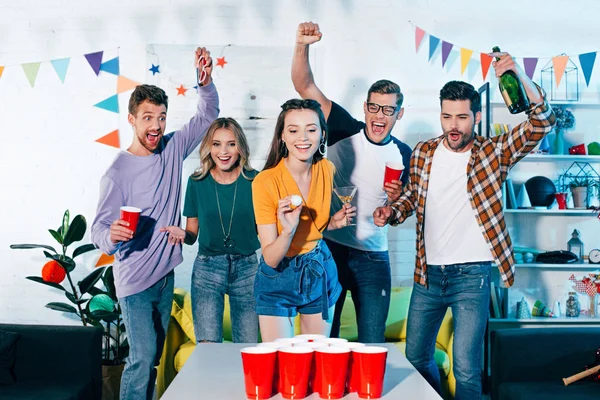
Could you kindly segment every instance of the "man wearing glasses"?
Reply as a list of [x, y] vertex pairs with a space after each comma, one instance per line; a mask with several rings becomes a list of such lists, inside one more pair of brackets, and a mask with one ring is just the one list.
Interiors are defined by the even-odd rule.
[[315, 84], [308, 58], [310, 44], [320, 41], [322, 35], [317, 24], [308, 22], [298, 25], [292, 68], [292, 80], [296, 90], [303, 99], [314, 99], [320, 103], [327, 122], [327, 158], [333, 162], [336, 168], [334, 183], [336, 187], [353, 186], [358, 188], [354, 202], [357, 207], [356, 225], [325, 233], [325, 240], [332, 253], [338, 269], [338, 275], [343, 291], [336, 305], [331, 333], [331, 338], [339, 335], [341, 314], [346, 292], [350, 291], [355, 305], [358, 329], [358, 341], [365, 343], [384, 343], [385, 323], [390, 305], [391, 275], [388, 251], [387, 229], [374, 225], [372, 212], [375, 208], [398, 199], [403, 185], [407, 182], [408, 174], [403, 174], [400, 181], [394, 181], [382, 188], [386, 161], [401, 162], [408, 171], [411, 148], [390, 134], [395, 123], [402, 118], [404, 110], [402, 106], [403, 96], [398, 85], [388, 80], [377, 81], [370, 87], [364, 107], [365, 122], [356, 120], [339, 105], [328, 99]]

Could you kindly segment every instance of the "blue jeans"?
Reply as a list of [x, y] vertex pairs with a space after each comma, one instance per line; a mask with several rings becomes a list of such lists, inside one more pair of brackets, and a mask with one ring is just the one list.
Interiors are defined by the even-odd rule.
[[121, 380], [120, 399], [125, 400], [152, 399], [156, 377], [156, 367], [159, 363], [162, 353], [172, 305], [174, 288], [174, 272], [172, 271], [151, 287], [139, 293], [119, 299], [130, 348]]
[[456, 380], [456, 389], [455, 400], [482, 399], [482, 356], [484, 336], [489, 312], [491, 262], [476, 262], [441, 266], [437, 265], [427, 265], [428, 287], [415, 283], [412, 294], [408, 313], [407, 330], [406, 357], [437, 392], [441, 394], [440, 373], [433, 358], [437, 334], [448, 307], [451, 307], [454, 321], [453, 370]]
[[390, 306], [391, 274], [388, 251], [366, 251], [354, 249], [331, 241], [326, 240], [337, 266], [339, 280], [342, 286], [342, 293], [336, 304], [331, 333], [331, 337], [338, 337], [340, 329], [340, 320], [346, 296], [346, 291], [350, 291], [355, 307], [358, 331], [358, 341], [365, 343], [384, 343], [385, 324]]
[[246, 255], [227, 255], [209, 256], [198, 255], [195, 261], [192, 274], [191, 294], [194, 330], [197, 342], [223, 342], [223, 331], [224, 295], [228, 293], [229, 299], [233, 343], [256, 343], [258, 339], [258, 318], [255, 312], [254, 281], [258, 265], [256, 254]]

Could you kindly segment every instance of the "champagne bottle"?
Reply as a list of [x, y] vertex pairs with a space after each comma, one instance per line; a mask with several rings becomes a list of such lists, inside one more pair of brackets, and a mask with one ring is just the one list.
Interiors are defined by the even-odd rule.
[[[499, 89], [510, 113], [515, 114], [525, 111], [529, 108], [529, 100], [523, 85], [521, 81], [513, 71], [507, 70], [499, 79]], [[494, 46], [492, 50], [494, 52], [500, 52], [500, 48], [498, 46]]]

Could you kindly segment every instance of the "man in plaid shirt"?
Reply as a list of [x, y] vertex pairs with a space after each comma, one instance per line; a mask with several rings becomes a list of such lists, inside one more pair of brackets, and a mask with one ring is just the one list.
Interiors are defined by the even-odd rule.
[[551, 131], [555, 121], [554, 115], [541, 89], [534, 84], [507, 53], [490, 53], [494, 57], [500, 57], [494, 64], [497, 77], [510, 70], [515, 72], [523, 84], [531, 104], [525, 121], [506, 134], [490, 138], [474, 135], [474, 125], [481, 120], [481, 106], [479, 93], [468, 83], [456, 81], [448, 82], [440, 92], [442, 136], [417, 144], [411, 156], [408, 185], [399, 199], [390, 206], [377, 207], [373, 215], [377, 226], [400, 224], [416, 211], [417, 217], [416, 267], [414, 274], [414, 285], [408, 315], [406, 357], [437, 391], [441, 392], [439, 373], [433, 357], [437, 333], [448, 307], [452, 308], [454, 323], [453, 371], [456, 378], [456, 399], [480, 399], [482, 394], [482, 353], [484, 333], [489, 311], [491, 266], [496, 263], [506, 288], [514, 283], [514, 261], [511, 242], [502, 212], [502, 186], [512, 166], [529, 153], [546, 134]]

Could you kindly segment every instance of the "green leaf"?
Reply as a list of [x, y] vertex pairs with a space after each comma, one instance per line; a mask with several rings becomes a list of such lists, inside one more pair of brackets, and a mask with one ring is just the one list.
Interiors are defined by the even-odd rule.
[[104, 271], [105, 267], [97, 268], [81, 281], [78, 284], [81, 294], [88, 293], [91, 287], [95, 285], [101, 277]]
[[68, 304], [60, 302], [53, 302], [46, 304], [45, 308], [46, 307], [57, 311], [67, 312], [68, 313], [73, 313], [77, 314], [77, 310], [72, 306]]
[[65, 291], [64, 287], [59, 284], [57, 284], [53, 282], [48, 282], [44, 281], [41, 277], [33, 276], [27, 276], [26, 279], [43, 284], [60, 290]]
[[111, 322], [117, 319], [119, 315], [119, 313], [114, 311], [110, 311], [99, 310], [88, 313], [94, 318], [99, 319], [100, 319], [106, 322]]
[[72, 303], [77, 304], [77, 298], [71, 293], [67, 291], [65, 291], [65, 294], [66, 296]]
[[95, 319], [88, 316], [87, 321], [95, 327], [98, 327], [104, 329], [104, 328], [101, 322]]
[[12, 249], [25, 249], [44, 248], [54, 252], [55, 253], [57, 253], [55, 249], [52, 247], [47, 245], [37, 244], [14, 244], [9, 246]]
[[59, 244], [63, 244], [63, 239], [61, 235], [56, 231], [52, 229], [47, 230], [49, 231], [52, 236]]
[[95, 296], [99, 294], [105, 294], [109, 295], [106, 292], [94, 286], [95, 287], [92, 287], [86, 292], [92, 296]]
[[90, 251], [96, 250], [96, 248], [94, 244], [86, 244], [76, 248], [73, 253], [72, 258], [74, 258], [82, 254], [86, 253]]
[[[62, 228], [63, 241], [64, 243], [65, 234], [68, 232], [69, 228], [69, 224], [70, 214], [68, 209], [64, 212], [62, 224], [61, 226]], [[66, 243], [65, 246], [68, 246]]]
[[74, 270], [74, 269], [76, 265], [74, 261], [74, 260], [67, 256], [63, 256], [58, 254], [54, 255], [44, 252], [47, 257], [57, 261], [65, 270], [68, 274], [69, 273]]
[[113, 266], [110, 266], [106, 268], [106, 272], [104, 274], [102, 278], [104, 284], [106, 288], [107, 294], [116, 302], [118, 302], [118, 299], [116, 295], [116, 290], [114, 282]]
[[73, 220], [66, 233], [64, 237], [63, 245], [68, 246], [74, 242], [82, 240], [86, 230], [86, 222], [85, 218], [81, 215], [77, 215]]

